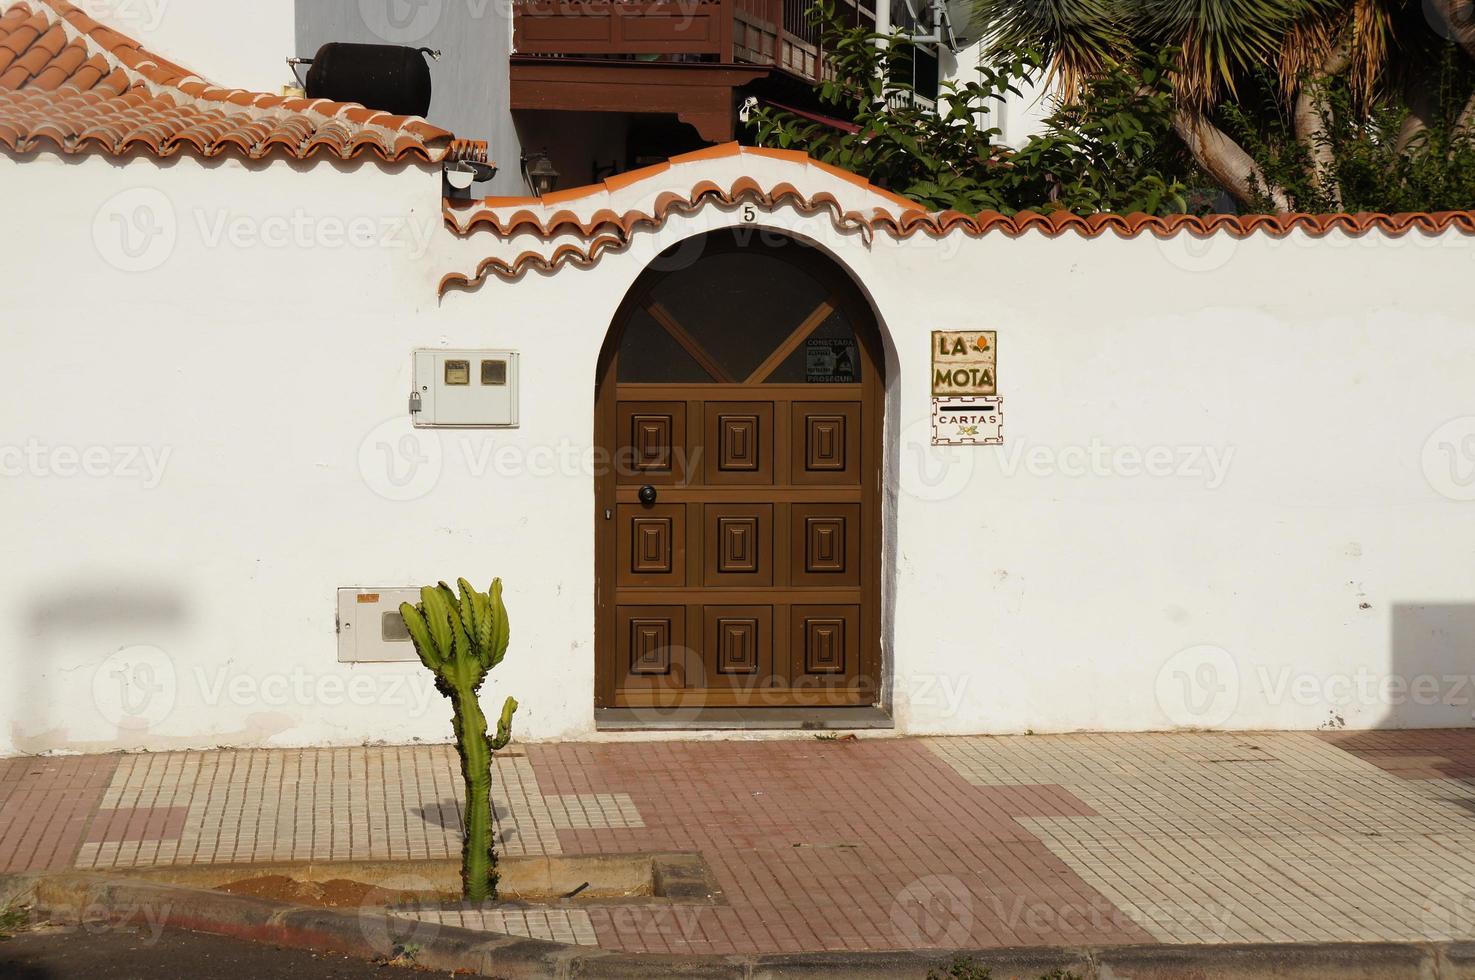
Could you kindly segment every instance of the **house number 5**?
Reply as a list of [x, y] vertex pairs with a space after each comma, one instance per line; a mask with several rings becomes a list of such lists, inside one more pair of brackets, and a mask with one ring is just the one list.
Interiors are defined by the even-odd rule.
[[756, 220], [756, 213], [754, 207], [751, 205], [745, 205], [742, 210], [742, 220], [746, 223], [750, 223]]

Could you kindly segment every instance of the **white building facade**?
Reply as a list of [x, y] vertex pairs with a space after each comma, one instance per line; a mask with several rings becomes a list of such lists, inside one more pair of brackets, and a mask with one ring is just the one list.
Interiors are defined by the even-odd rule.
[[[629, 711], [626, 727], [707, 731], [693, 701], [632, 697], [654, 608], [680, 608], [667, 623], [713, 674], [774, 671], [765, 644], [821, 674], [830, 655], [864, 657], [865, 703], [896, 734], [1130, 730], [1467, 726], [1475, 701], [1475, 333], [1459, 291], [1475, 258], [1469, 214], [1323, 219], [1060, 219], [927, 216], [862, 181], [792, 154], [721, 147], [551, 197], [445, 208], [440, 177], [450, 146], [427, 136], [436, 153], [346, 158], [57, 151], [29, 142], [0, 154], [3, 332], [0, 480], [5, 525], [0, 653], [13, 682], [0, 697], [0, 753], [445, 740], [449, 711], [416, 661], [344, 662], [339, 590], [366, 595], [458, 577], [505, 583], [513, 647], [483, 691], [490, 705], [515, 694], [521, 739], [599, 737], [596, 703]], [[635, 482], [607, 484], [599, 386], [651, 266], [675, 276], [718, 236], [751, 253], [791, 241], [850, 294], [876, 398], [818, 412], [860, 431], [854, 519], [874, 530], [843, 540], [857, 592], [799, 594], [828, 559], [802, 548], [826, 517], [798, 515], [804, 493], [718, 485], [701, 506], [778, 507], [770, 518], [719, 515], [715, 533], [754, 531], [758, 557], [790, 564], [770, 588], [775, 618], [734, 602], [717, 572], [696, 570], [627, 617], [606, 593], [642, 557], [599, 542], [606, 511], [638, 507]], [[415, 350], [516, 354], [516, 426], [418, 427], [411, 411]], [[992, 338], [1000, 444], [936, 445], [936, 331]], [[756, 454], [793, 478], [823, 453], [726, 389], [714, 398], [680, 396], [691, 418], [753, 420]], [[831, 705], [793, 697], [771, 706], [750, 686], [748, 698], [697, 694], [695, 701], [822, 712]], [[721, 299], [753, 304], [756, 336], [778, 272]], [[690, 560], [717, 561], [694, 516], [684, 538]], [[839, 654], [820, 652], [828, 622], [852, 631]]]

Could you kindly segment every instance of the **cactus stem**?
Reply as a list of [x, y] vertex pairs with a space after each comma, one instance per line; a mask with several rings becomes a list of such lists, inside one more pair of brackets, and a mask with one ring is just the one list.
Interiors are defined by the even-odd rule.
[[464, 898], [473, 902], [496, 900], [498, 877], [492, 827], [491, 790], [491, 749], [487, 735], [487, 721], [475, 691], [457, 690], [454, 700], [454, 722], [466, 794], [465, 825], [462, 868]]

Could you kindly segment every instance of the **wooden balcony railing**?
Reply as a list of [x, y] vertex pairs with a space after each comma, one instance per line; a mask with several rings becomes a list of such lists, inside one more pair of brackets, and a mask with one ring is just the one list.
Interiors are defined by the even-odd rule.
[[[514, 0], [514, 48], [521, 55], [692, 61], [773, 66], [807, 80], [818, 80], [824, 67], [818, 28], [808, 17], [815, 0]], [[850, 8], [857, 20], [873, 21], [872, 0], [855, 0]]]

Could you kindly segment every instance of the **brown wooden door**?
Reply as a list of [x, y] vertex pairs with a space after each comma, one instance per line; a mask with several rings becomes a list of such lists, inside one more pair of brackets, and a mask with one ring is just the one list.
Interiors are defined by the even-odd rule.
[[794, 243], [749, 244], [728, 233], [683, 245], [684, 256], [657, 260], [628, 297], [606, 343], [597, 398], [597, 437], [604, 461], [597, 485], [597, 706], [820, 706], [874, 704], [879, 690], [880, 434], [883, 381], [877, 332], [868, 307], [850, 280], [814, 250]]

